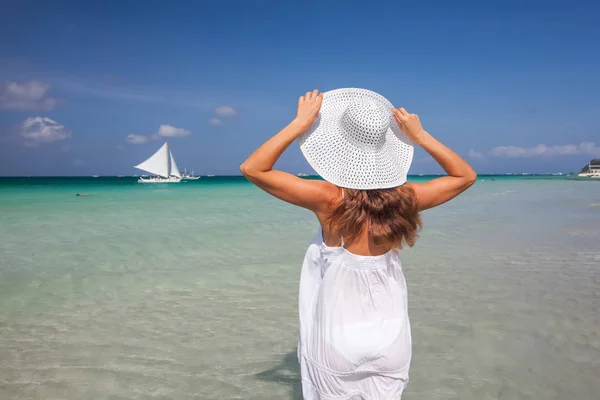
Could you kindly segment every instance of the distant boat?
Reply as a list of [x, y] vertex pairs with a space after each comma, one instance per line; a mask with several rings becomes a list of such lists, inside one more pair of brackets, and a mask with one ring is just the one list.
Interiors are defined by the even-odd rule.
[[304, 173], [298, 173], [297, 176], [301, 177], [305, 177], [309, 176], [308, 174]]
[[583, 168], [581, 172], [577, 175], [580, 177], [584, 177], [591, 178], [600, 179], [600, 160], [596, 159], [598, 160], [593, 160], [589, 162], [587, 166]]
[[209, 175], [211, 174], [207, 175], [207, 177], [215, 177], [215, 175]]
[[201, 177], [199, 176], [195, 176], [193, 169], [191, 173], [188, 173], [186, 168], [184, 168], [184, 172], [182, 175], [182, 179], [185, 180], [197, 180]]
[[138, 181], [140, 183], [176, 183], [180, 182], [182, 178], [167, 142], [155, 153], [143, 162], [135, 166], [136, 168], [156, 176], [145, 179], [141, 176]]
[[97, 178], [100, 176], [98, 175], [92, 175], [93, 178]]

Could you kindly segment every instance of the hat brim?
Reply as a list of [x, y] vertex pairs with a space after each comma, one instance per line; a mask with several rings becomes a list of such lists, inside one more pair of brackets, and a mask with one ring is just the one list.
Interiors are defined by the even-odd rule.
[[[325, 92], [322, 105], [318, 119], [299, 139], [300, 148], [304, 156], [313, 169], [324, 179], [340, 187], [365, 190], [391, 188], [400, 186], [406, 182], [409, 169], [413, 159], [414, 147], [412, 143], [400, 130], [392, 115], [393, 105], [384, 97], [370, 90], [354, 88], [345, 88]], [[345, 136], [340, 122], [344, 112], [349, 105], [357, 100], [370, 100], [379, 104], [381, 109], [389, 112], [390, 123], [383, 145], [373, 151], [364, 150], [351, 143]]]

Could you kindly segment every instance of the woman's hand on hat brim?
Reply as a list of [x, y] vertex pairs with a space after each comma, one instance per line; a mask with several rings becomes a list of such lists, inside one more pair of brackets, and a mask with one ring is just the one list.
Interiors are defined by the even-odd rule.
[[323, 99], [323, 93], [318, 93], [320, 92], [316, 89], [311, 92], [307, 92], [304, 96], [300, 96], [298, 101], [297, 114], [294, 122], [298, 124], [302, 131], [302, 133], [308, 129], [317, 119], [320, 111]]
[[424, 130], [417, 114], [408, 113], [403, 107], [397, 109], [393, 108], [392, 111], [395, 119], [400, 129], [405, 136], [414, 143], [419, 144], [421, 139], [426, 133]]

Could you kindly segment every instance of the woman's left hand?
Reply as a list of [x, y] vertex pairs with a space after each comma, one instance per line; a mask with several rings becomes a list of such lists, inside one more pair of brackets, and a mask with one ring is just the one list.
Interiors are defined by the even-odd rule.
[[320, 93], [317, 89], [311, 92], [307, 92], [305, 96], [301, 96], [298, 102], [297, 115], [294, 121], [301, 125], [303, 131], [309, 128], [317, 119], [323, 99], [323, 93]]

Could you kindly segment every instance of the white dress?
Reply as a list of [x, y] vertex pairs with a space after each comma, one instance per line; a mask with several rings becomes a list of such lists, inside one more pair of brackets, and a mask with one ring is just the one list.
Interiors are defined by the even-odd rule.
[[329, 247], [324, 244], [322, 230], [320, 229], [305, 255], [300, 279], [299, 310], [300, 329], [298, 349], [298, 357], [301, 369], [303, 397], [307, 400], [399, 400], [408, 381], [408, 374], [411, 358], [411, 334], [407, 308], [407, 290], [398, 251], [392, 250], [382, 256], [359, 256], [351, 253], [343, 247]]

